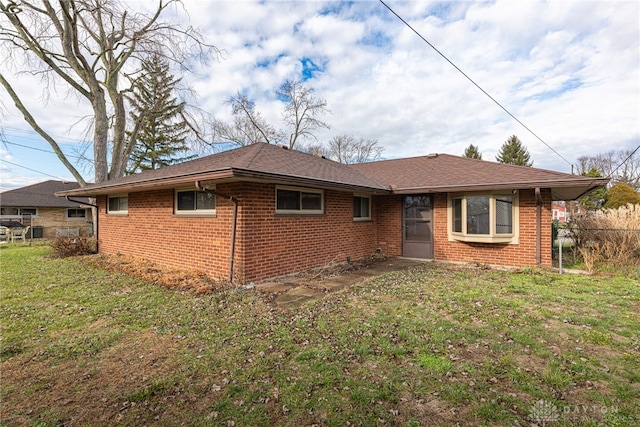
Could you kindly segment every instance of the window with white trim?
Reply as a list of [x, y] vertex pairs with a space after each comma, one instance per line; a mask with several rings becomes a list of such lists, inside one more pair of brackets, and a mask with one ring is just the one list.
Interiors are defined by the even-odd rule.
[[111, 195], [113, 196], [108, 196], [107, 211], [108, 214], [112, 214], [121, 215], [128, 213], [128, 195]]
[[276, 186], [276, 213], [281, 214], [324, 214], [324, 190], [312, 189], [284, 186]]
[[354, 220], [371, 220], [371, 196], [355, 195], [353, 197], [353, 216]]
[[216, 211], [216, 198], [215, 194], [211, 192], [191, 190], [175, 190], [175, 213], [183, 215], [215, 215]]
[[517, 193], [508, 192], [493, 192], [491, 193], [475, 193], [453, 194], [449, 196], [448, 219], [449, 224], [448, 229], [450, 239], [471, 242], [500, 243], [509, 243], [514, 244], [518, 243], [518, 226], [519, 210]]
[[67, 216], [66, 214], [67, 219], [74, 220], [86, 219], [87, 217], [87, 209], [74, 208], [71, 208], [67, 209]]
[[38, 216], [38, 212], [37, 208], [7, 207], [2, 207], [0, 210], [0, 216], [19, 216], [30, 215], [34, 217]]

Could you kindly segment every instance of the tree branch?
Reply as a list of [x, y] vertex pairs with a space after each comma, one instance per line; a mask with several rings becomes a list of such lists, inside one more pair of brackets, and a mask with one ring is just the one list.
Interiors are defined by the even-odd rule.
[[85, 186], [86, 182], [84, 179], [74, 166], [69, 162], [57, 143], [50, 135], [39, 126], [34, 118], [28, 111], [15, 92], [12, 87], [0, 72], [0, 82], [5, 88], [9, 94], [18, 110], [22, 113], [27, 123], [41, 136], [48, 142], [59, 159], [72, 174], [77, 181], [81, 186]]

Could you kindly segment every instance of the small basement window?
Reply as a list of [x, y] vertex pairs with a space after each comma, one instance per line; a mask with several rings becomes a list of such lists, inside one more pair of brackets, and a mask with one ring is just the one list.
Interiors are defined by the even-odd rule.
[[457, 240], [470, 242], [503, 243], [518, 244], [518, 226], [519, 210], [517, 193], [476, 193], [454, 194], [449, 196], [448, 220], [449, 224], [448, 228], [450, 240]]
[[85, 219], [87, 216], [87, 210], [85, 209], [71, 208], [67, 210], [67, 219]]
[[371, 220], [371, 197], [369, 196], [354, 195], [353, 200], [353, 216], [354, 220]]
[[215, 215], [216, 211], [216, 197], [214, 193], [192, 190], [176, 190], [175, 195], [175, 213], [178, 214]]
[[112, 196], [108, 196], [107, 213], [109, 214], [122, 215], [128, 213], [128, 195], [114, 195]]
[[294, 187], [276, 186], [276, 213], [281, 214], [324, 214], [324, 190], [300, 188]]

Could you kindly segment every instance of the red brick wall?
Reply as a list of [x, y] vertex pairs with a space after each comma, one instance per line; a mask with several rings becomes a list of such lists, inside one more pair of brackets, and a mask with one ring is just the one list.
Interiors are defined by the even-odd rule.
[[247, 282], [267, 277], [278, 276], [338, 262], [344, 262], [347, 258], [356, 259], [374, 253], [376, 248], [376, 226], [374, 221], [353, 221], [353, 193], [325, 190], [325, 213], [321, 215], [276, 215], [275, 206], [275, 185], [269, 185], [253, 183], [238, 184], [235, 193], [242, 194], [239, 241], [244, 255], [238, 266], [238, 274], [242, 274]]
[[[434, 225], [434, 258], [440, 260], [476, 262], [486, 264], [517, 266], [536, 266], [536, 206], [534, 189], [519, 192], [519, 231], [520, 235], [519, 244], [495, 244], [449, 241], [447, 234], [447, 194], [435, 194]], [[541, 247], [541, 264], [545, 266], [551, 266], [551, 196], [549, 190], [542, 191], [543, 200], [541, 228], [542, 232]]]
[[[449, 241], [447, 231], [447, 193], [434, 194], [434, 209], [433, 213], [434, 233], [434, 259], [448, 261], [478, 262], [484, 264], [489, 264], [515, 266], [536, 266], [536, 214], [535, 193], [533, 189], [519, 192], [520, 243], [516, 245], [479, 243]], [[378, 213], [382, 216], [377, 219], [378, 226], [379, 246], [385, 254], [402, 256], [402, 196], [394, 197], [381, 197], [378, 203]], [[551, 266], [551, 195], [549, 190], [542, 190], [543, 202], [541, 228], [542, 232], [541, 247], [541, 264], [545, 266]]]
[[[310, 268], [362, 257], [374, 253], [378, 247], [384, 253], [396, 256], [402, 255], [402, 196], [376, 196], [372, 198], [373, 221], [353, 221], [353, 193], [325, 190], [325, 213], [321, 215], [275, 215], [275, 185], [243, 182], [217, 185], [218, 192], [235, 196], [239, 201], [234, 270], [235, 282], [242, 283], [292, 273]], [[222, 197], [217, 197], [216, 217], [186, 217], [173, 214], [173, 190], [157, 190], [129, 194], [129, 207], [127, 216], [105, 215], [106, 196], [99, 198], [100, 211], [99, 226], [100, 252], [108, 254], [120, 253], [150, 260], [164, 265], [205, 271], [214, 277], [225, 279], [228, 275], [233, 209], [233, 202]], [[434, 198], [434, 258], [438, 260], [463, 261], [518, 266], [536, 265], [536, 211], [534, 191], [520, 191], [520, 244], [513, 245], [449, 242], [447, 236], [447, 194], [436, 194]], [[544, 205], [542, 211], [542, 265], [551, 265], [551, 197], [549, 191], [543, 191]]]
[[402, 238], [403, 216], [403, 198], [400, 196], [376, 196], [374, 198], [376, 207], [374, 211], [378, 227], [378, 246], [384, 254], [395, 256], [402, 256]]
[[[234, 270], [236, 282], [248, 282], [291, 273], [336, 262], [344, 262], [347, 258], [356, 259], [376, 251], [376, 225], [374, 221], [353, 221], [353, 193], [325, 190], [325, 215], [305, 215], [277, 216], [275, 212], [275, 185], [243, 182], [217, 185], [218, 192], [235, 196], [239, 201]], [[151, 260], [164, 265], [202, 270], [215, 277], [228, 278], [228, 271], [233, 211], [233, 202], [217, 196], [216, 217], [184, 217], [173, 215], [173, 190], [155, 191], [129, 194], [128, 216], [105, 215], [106, 197], [100, 198], [100, 252], [110, 254], [120, 253]]]
[[232, 203], [221, 198], [217, 200], [217, 217], [185, 217], [173, 215], [173, 190], [148, 191], [150, 192], [129, 193], [127, 216], [106, 215], [105, 203], [106, 197], [99, 197], [100, 214], [99, 223], [99, 247], [101, 253], [112, 254], [120, 253], [150, 260], [168, 266], [201, 270], [206, 271], [215, 277], [223, 278], [227, 276], [232, 218]]

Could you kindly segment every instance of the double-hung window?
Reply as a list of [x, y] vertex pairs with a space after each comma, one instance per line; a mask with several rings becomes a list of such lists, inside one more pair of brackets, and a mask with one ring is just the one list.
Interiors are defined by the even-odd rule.
[[175, 195], [175, 213], [179, 215], [215, 215], [216, 211], [216, 197], [214, 193], [191, 190], [176, 190]]
[[449, 196], [449, 236], [451, 240], [458, 240], [472, 242], [499, 243], [518, 243], [518, 200], [517, 193], [474, 193], [454, 194]]
[[371, 220], [371, 196], [354, 195], [353, 200], [353, 216], [354, 220]]
[[107, 213], [117, 215], [124, 215], [128, 213], [128, 195], [108, 195]]
[[281, 214], [324, 214], [324, 190], [282, 186], [276, 186], [276, 213]]

